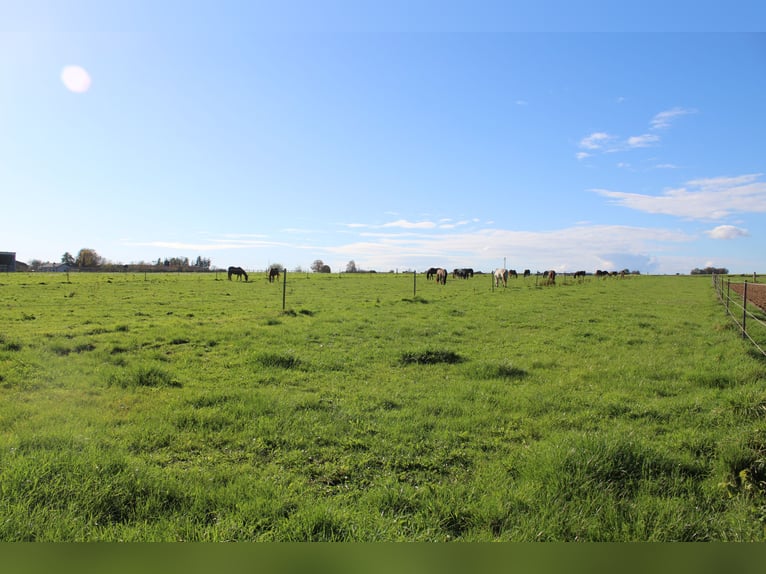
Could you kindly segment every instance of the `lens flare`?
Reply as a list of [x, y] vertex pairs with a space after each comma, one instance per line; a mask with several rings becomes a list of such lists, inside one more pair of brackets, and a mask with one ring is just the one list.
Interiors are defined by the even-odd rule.
[[72, 65], [63, 67], [61, 74], [61, 80], [67, 89], [75, 93], [83, 93], [87, 92], [91, 84], [91, 80], [90, 76], [86, 70], [79, 66]]

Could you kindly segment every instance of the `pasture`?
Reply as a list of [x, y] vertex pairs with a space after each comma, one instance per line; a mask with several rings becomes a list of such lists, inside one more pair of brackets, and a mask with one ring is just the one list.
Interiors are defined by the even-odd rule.
[[586, 278], [542, 287], [533, 278], [509, 278], [507, 288], [492, 289], [490, 274], [439, 285], [420, 274], [414, 296], [412, 274], [288, 275], [285, 311], [281, 285], [253, 272], [248, 282], [226, 280], [226, 274], [71, 274], [1, 274], [0, 280], [0, 541], [761, 541], [766, 539], [766, 361], [742, 339], [717, 300], [709, 277]]

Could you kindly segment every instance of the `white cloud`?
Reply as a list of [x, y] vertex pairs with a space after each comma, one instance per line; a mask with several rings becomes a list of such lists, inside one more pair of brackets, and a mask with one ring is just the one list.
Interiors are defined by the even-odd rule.
[[761, 174], [752, 174], [731, 178], [727, 177], [695, 180], [687, 182], [688, 187], [666, 190], [663, 195], [657, 196], [598, 189], [591, 190], [610, 199], [616, 204], [643, 212], [668, 215], [701, 220], [718, 220], [735, 213], [766, 213], [766, 183], [757, 181]]
[[592, 150], [602, 149], [608, 142], [615, 138], [604, 132], [596, 132], [582, 139], [579, 144], [581, 148]]
[[435, 223], [430, 221], [412, 222], [405, 220], [399, 220], [383, 224], [381, 227], [386, 228], [396, 227], [400, 228], [409, 229], [432, 229], [436, 227]]
[[729, 225], [720, 225], [711, 230], [705, 231], [706, 234], [713, 239], [727, 240], [736, 239], [734, 238], [749, 236], [748, 230]]
[[[661, 140], [660, 136], [654, 133], [646, 133], [636, 136], [631, 136], [626, 139], [603, 132], [595, 132], [579, 140], [579, 147], [582, 151], [575, 156], [580, 160], [590, 156], [590, 152], [610, 153], [648, 147], [655, 145]], [[696, 110], [677, 107], [656, 114], [650, 121], [650, 129], [655, 130], [667, 128], [676, 117], [688, 114], [696, 113]]]
[[656, 135], [652, 134], [644, 134], [642, 135], [629, 137], [627, 141], [627, 146], [630, 148], [647, 147], [652, 145], [658, 142], [660, 138]]
[[595, 269], [605, 267], [604, 261], [615, 259], [613, 254], [618, 253], [623, 257], [647, 258], [646, 253], [659, 253], [667, 250], [669, 245], [691, 241], [692, 237], [678, 231], [664, 229], [611, 225], [579, 225], [574, 227], [544, 232], [485, 228], [475, 232], [402, 234], [392, 233], [367, 234], [359, 241], [326, 248], [328, 252], [345, 257], [352, 257], [365, 267], [380, 269], [400, 268], [405, 266], [428, 267], [436, 263], [450, 267], [471, 266], [488, 270], [507, 259], [508, 268], [533, 269], [556, 268], [566, 272], [581, 269]]
[[696, 110], [676, 107], [669, 110], [664, 111], [657, 114], [653, 117], [650, 123], [652, 129], [663, 129], [669, 127], [671, 121], [680, 116], [690, 114], [696, 113]]

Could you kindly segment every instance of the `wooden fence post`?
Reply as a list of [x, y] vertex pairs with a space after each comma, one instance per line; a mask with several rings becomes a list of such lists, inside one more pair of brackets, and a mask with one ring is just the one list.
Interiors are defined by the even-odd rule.
[[416, 283], [417, 271], [414, 270], [413, 273], [413, 298], [417, 297], [416, 296]]
[[743, 306], [743, 312], [742, 333], [742, 337], [746, 339], [746, 328], [747, 306], [747, 290], [748, 284], [746, 280], [744, 283]]

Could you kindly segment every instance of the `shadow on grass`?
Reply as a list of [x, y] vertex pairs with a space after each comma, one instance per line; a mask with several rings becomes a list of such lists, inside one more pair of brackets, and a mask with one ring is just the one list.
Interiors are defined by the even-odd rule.
[[525, 377], [529, 374], [526, 370], [510, 365], [480, 365], [475, 371], [475, 377], [482, 379], [521, 379]]

